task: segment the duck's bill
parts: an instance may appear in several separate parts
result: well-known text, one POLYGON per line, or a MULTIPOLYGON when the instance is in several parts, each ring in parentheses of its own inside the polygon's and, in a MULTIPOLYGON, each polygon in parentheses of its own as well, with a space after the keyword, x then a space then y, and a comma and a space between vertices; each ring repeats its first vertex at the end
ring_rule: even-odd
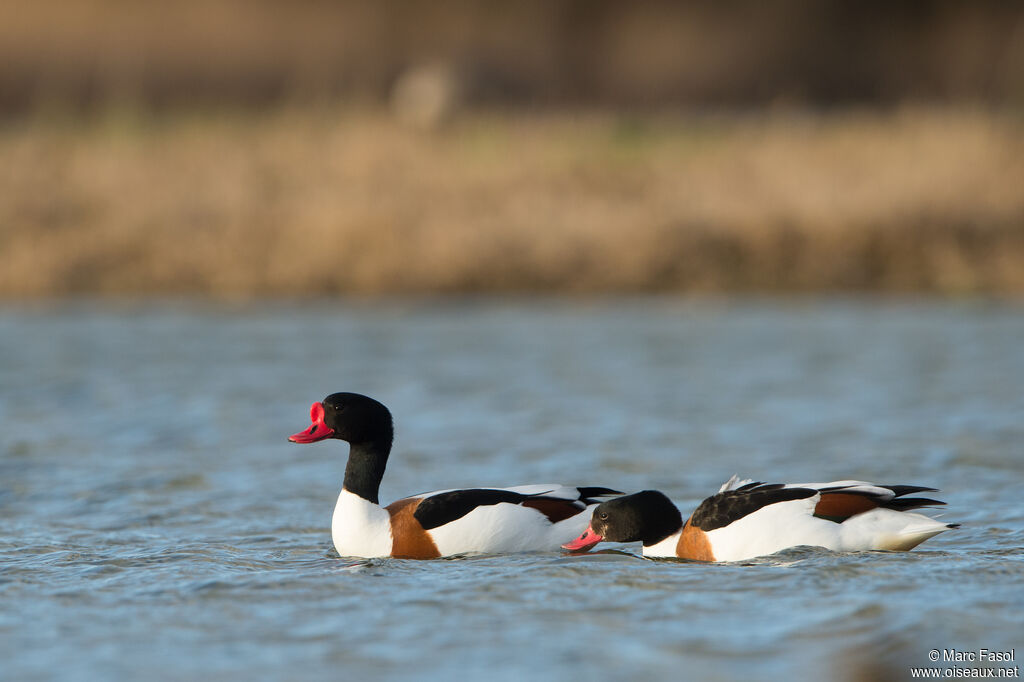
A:
POLYGON ((568 543, 562 545, 563 549, 576 552, 583 552, 588 550, 603 540, 602 536, 595 533, 590 526, 579 537, 568 543))
POLYGON ((331 437, 335 432, 324 423, 324 408, 322 403, 317 402, 312 404, 310 414, 312 424, 305 430, 289 436, 289 441, 297 443, 310 443, 319 441, 331 437))

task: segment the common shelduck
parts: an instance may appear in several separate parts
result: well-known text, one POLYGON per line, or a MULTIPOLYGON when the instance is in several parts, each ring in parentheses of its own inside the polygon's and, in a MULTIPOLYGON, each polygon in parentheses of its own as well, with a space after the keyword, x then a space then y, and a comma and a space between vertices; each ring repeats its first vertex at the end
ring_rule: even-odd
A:
POLYGON ((384 405, 370 397, 353 393, 336 393, 311 405, 311 427, 288 438, 295 443, 310 443, 330 438, 346 441, 351 445, 343 484, 332 518, 332 538, 340 556, 427 559, 467 553, 507 553, 554 550, 587 528, 589 514, 584 513, 598 504, 603 497, 622 493, 604 487, 568 487, 555 484, 528 485, 506 488, 479 488, 435 491, 404 498, 383 507, 379 505, 378 492, 393 441, 392 415, 384 405))
POLYGON ((562 546, 573 551, 585 551, 603 540, 618 542, 642 541, 644 557, 674 557, 702 561, 738 561, 766 555, 797 546, 816 546, 836 551, 909 550, 938 533, 957 527, 908 510, 945 504, 931 498, 905 496, 936 489, 905 485, 881 485, 851 480, 817 484, 770 484, 737 480, 735 476, 714 495, 705 499, 685 522, 678 507, 660 491, 648 490, 606 501, 595 507, 589 527, 576 539, 562 546))

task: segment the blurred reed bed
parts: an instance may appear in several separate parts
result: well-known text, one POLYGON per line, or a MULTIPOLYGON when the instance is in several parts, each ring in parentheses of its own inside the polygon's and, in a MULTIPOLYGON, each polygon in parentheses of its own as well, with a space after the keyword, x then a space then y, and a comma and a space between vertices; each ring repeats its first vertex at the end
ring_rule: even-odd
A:
POLYGON ((538 292, 792 292, 857 291, 1021 295, 1024 287, 1024 121, 986 109, 913 107, 887 111, 814 114, 787 109, 761 115, 630 116, 555 112, 462 113, 429 131, 404 124, 379 108, 283 107, 263 112, 157 115, 113 108, 84 120, 37 116, 4 125, 0 132, 0 296, 8 298, 89 294, 255 296, 416 293, 538 292))

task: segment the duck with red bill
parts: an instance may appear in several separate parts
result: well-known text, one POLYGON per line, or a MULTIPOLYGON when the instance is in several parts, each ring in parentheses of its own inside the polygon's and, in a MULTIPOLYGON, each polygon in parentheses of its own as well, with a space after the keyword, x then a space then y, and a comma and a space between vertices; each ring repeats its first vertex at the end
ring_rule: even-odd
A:
POLYGON ((320 402, 316 402, 311 405, 310 413, 311 425, 307 429, 298 433, 289 436, 288 440, 297 443, 311 443, 323 440, 331 437, 335 434, 334 430, 327 426, 325 422, 325 410, 324 405, 320 402))
POLYGON ((579 552, 587 551, 602 541, 603 537, 595 533, 592 527, 588 527, 580 536, 573 540, 562 545, 562 548, 570 551, 579 552))

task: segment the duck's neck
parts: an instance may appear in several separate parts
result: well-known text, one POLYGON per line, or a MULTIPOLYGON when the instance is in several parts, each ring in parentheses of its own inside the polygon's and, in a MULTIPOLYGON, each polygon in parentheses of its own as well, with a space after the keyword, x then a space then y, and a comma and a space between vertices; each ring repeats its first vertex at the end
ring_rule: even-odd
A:
POLYGON ((351 443, 349 456, 346 468, 344 482, 344 489, 374 504, 379 504, 379 489, 391 447, 391 439, 351 443))
POLYGON ((675 515, 668 514, 664 525, 655 532, 650 533, 643 543, 642 552, 644 556, 653 557, 675 557, 678 543, 684 524, 681 515, 677 511, 678 521, 675 515))
POLYGON ((645 548, 660 544, 668 538, 676 536, 683 528, 684 522, 681 514, 673 503, 670 508, 666 509, 663 514, 659 514, 649 525, 646 531, 645 536, 641 539, 645 548))

